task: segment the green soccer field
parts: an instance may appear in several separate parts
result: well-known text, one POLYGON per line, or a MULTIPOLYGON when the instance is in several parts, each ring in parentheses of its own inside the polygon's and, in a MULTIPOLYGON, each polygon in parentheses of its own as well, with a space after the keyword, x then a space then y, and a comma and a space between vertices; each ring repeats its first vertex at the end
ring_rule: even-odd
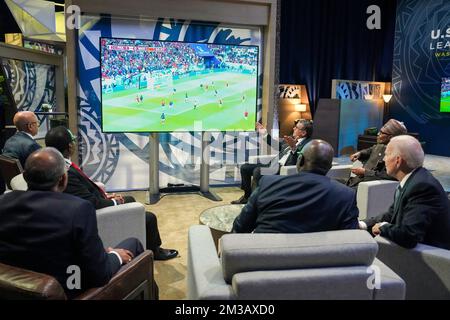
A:
POLYGON ((181 79, 173 81, 173 85, 152 89, 131 89, 102 94, 102 108, 103 132, 148 132, 193 131, 251 131, 255 129, 256 109, 256 75, 225 71, 221 71, 181 79), (138 99, 142 94, 142 102, 138 99))
POLYGON ((450 97, 445 97, 447 98, 441 98, 440 111, 443 112, 450 112, 450 97))

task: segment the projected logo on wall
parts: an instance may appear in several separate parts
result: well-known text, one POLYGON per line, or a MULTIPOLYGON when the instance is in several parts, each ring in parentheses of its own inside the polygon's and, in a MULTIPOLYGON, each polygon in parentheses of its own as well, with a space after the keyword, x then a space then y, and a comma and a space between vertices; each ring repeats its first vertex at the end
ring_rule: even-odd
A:
POLYGON ((449 115, 441 113, 439 108, 441 79, 450 75, 450 59, 443 57, 437 58, 436 53, 448 50, 449 31, 450 19, 450 1, 401 0, 398 5, 397 11, 396 32, 393 69, 393 93, 397 104, 419 124, 438 121, 449 115))
MULTIPOLYGON (((157 22, 145 20, 130 22, 130 20, 113 17, 82 16, 81 27, 79 31, 78 69, 79 79, 79 107, 80 159, 84 170, 94 179, 107 183, 110 189, 148 188, 148 175, 142 172, 148 172, 149 147, 148 134, 132 133, 124 133, 104 134, 101 129, 100 108, 100 62, 99 37, 145 39, 241 45, 260 45, 260 30, 254 30, 224 27, 217 23, 212 23, 207 25, 189 21, 160 18, 157 22), (122 170, 115 170, 119 165, 122 170)), ((193 182, 192 176, 183 176, 188 170, 182 170, 193 154, 197 154, 201 145, 201 136, 197 133, 160 133, 160 185, 164 186, 165 181, 186 183, 193 182)), ((211 146, 212 165, 230 156, 236 160, 236 152, 239 147, 237 135, 223 135, 213 133, 211 146)), ((216 171, 212 170, 210 178, 221 183, 235 182, 235 177, 225 172, 225 168, 221 168, 216 171)), ((194 178, 199 171, 199 161, 194 160, 194 178)), ((257 110, 260 114, 261 106, 259 93, 257 110)), ((250 141, 250 148, 257 148, 250 141)), ((258 113, 257 119, 261 119, 258 113)))
POLYGON ((431 33, 431 38, 432 40, 430 44, 430 50, 435 51, 435 55, 437 58, 450 57, 450 27, 445 30, 441 29, 432 30, 431 33))

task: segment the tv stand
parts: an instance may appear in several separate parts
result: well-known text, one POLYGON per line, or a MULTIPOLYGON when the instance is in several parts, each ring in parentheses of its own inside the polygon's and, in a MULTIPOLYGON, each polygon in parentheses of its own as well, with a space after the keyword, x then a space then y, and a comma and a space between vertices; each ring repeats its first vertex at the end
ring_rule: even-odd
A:
POLYGON ((159 133, 151 133, 149 139, 150 139, 149 178, 149 195, 148 204, 155 204, 160 200, 162 196, 169 194, 186 193, 197 193, 202 196, 213 201, 223 201, 220 197, 213 192, 209 190, 209 146, 210 136, 209 132, 202 132, 202 147, 201 152, 202 156, 200 168, 200 186, 171 185, 165 188, 159 188, 159 133))

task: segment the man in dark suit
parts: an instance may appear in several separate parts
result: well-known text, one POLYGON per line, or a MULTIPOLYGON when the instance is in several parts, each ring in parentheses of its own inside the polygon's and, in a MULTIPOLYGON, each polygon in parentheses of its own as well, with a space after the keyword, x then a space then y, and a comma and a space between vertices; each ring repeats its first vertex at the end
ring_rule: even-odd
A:
POLYGON ((356 206, 356 194, 354 190, 327 177, 326 174, 331 167, 334 153, 333 148, 326 142, 322 140, 313 140, 304 147, 299 156, 297 164, 298 174, 286 176, 267 175, 261 178, 259 185, 251 195, 248 202, 233 223, 233 232, 242 233, 256 232, 261 233, 303 233, 358 228, 358 210, 356 206))
POLYGON ((13 123, 17 129, 16 133, 6 141, 3 150, 3 155, 18 159, 23 167, 25 166, 25 161, 29 155, 41 147, 33 138, 38 132, 39 128, 39 121, 34 113, 29 111, 22 111, 16 113, 13 119, 13 123))
POLYGON ((384 160, 386 165, 387 173, 400 182, 394 196, 394 202, 386 213, 360 221, 360 228, 368 230, 374 235, 380 235, 406 248, 414 248, 418 242, 450 250, 450 224, 449 201, 440 183, 423 167, 424 153, 420 144, 414 137, 403 135, 392 139, 386 148, 384 160))
MULTIPOLYGON (((298 153, 302 151, 303 147, 310 141, 313 131, 312 121, 301 119, 295 122, 293 129, 293 136, 284 136, 284 142, 280 148, 281 152, 268 164, 244 164, 240 167, 241 179, 241 188, 244 192, 244 194, 240 199, 230 202, 233 204, 246 204, 252 192, 252 176, 253 178, 253 185, 257 186, 262 175, 273 174, 279 174, 281 166, 295 165, 297 161, 298 153)), ((257 123, 257 128, 260 133, 264 133, 267 137, 266 129, 259 123, 257 123)))
POLYGON ((122 265, 129 262, 143 251, 143 247, 137 239, 130 238, 117 245, 119 249, 105 248, 98 234, 95 208, 88 201, 66 194, 62 193, 67 184, 67 175, 63 156, 55 148, 45 148, 30 155, 25 164, 24 177, 28 184, 30 191, 13 191, 0 197, 0 261, 7 264, 54 276, 62 286, 70 299, 88 288, 104 286, 122 265), (72 273, 68 271, 70 266, 79 266, 81 287, 73 288, 68 280, 72 273))
MULTIPOLYGON (((81 198, 90 201, 97 210, 105 207, 118 205, 126 203, 135 202, 134 198, 130 196, 123 196, 119 194, 107 194, 98 184, 94 182, 76 165, 70 159, 76 148, 75 139, 67 128, 61 126, 50 129, 45 137, 46 146, 54 147, 62 153, 68 166, 68 180, 67 187, 64 192, 81 198)), ((146 248, 153 251, 155 260, 166 260, 174 258, 178 255, 178 251, 173 249, 167 249, 161 248, 161 240, 157 224, 157 218, 152 212, 146 212, 146 231, 147 237, 146 248)))

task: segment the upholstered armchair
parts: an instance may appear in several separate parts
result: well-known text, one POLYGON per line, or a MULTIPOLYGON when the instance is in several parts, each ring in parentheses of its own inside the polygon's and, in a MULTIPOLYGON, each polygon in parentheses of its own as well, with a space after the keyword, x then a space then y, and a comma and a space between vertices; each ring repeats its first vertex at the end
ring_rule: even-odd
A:
MULTIPOLYGON (((130 262, 122 267, 109 283, 102 287, 90 289, 75 298, 77 300, 110 300, 157 299, 158 292, 154 282, 153 269, 153 253, 150 251, 145 251, 130 262)), ((0 263, 0 299, 23 300, 66 300, 67 297, 62 287, 54 277, 44 274, 0 263)))
POLYGON ((385 238, 378 236, 375 239, 379 247, 377 258, 384 262, 386 265, 403 278, 406 284, 406 299, 410 300, 423 300, 427 299, 436 300, 450 300, 450 251, 443 249, 423 244, 418 244, 414 249, 407 249, 400 246, 385 238))
POLYGON ((379 246, 367 232, 360 230, 348 230, 301 234, 226 234, 220 240, 219 247, 220 257, 217 253, 209 228, 205 226, 193 226, 189 229, 188 250, 188 299, 248 300, 283 299, 291 300, 302 299, 366 299, 370 300, 395 299, 404 299, 405 289, 404 281, 375 257, 379 246))
POLYGON ((22 173, 23 171, 22 167, 18 159, 15 159, 7 156, 1 155, 0 156, 0 174, 3 178, 5 182, 7 191, 12 189, 12 188, 10 183, 13 178, 18 175, 22 173))

